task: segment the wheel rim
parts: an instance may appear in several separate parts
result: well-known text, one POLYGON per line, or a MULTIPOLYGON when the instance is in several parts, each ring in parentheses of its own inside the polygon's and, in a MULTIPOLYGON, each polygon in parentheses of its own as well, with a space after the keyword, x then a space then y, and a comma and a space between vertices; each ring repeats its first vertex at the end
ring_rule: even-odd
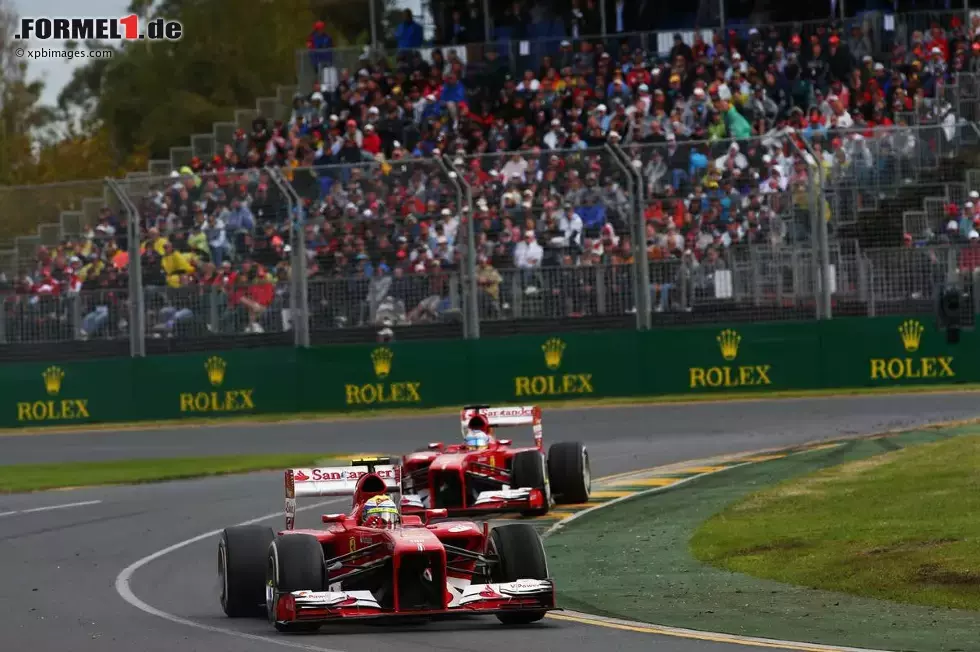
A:
POLYGON ((489 556, 495 557, 497 559, 497 563, 491 566, 488 570, 488 580, 492 583, 501 576, 501 570, 502 566, 499 553, 492 537, 488 537, 488 547, 487 551, 489 556))
POLYGON ((267 616, 270 622, 275 622, 275 591, 277 583, 276 570, 277 565, 274 552, 268 556, 266 579, 266 602, 267 616))
POLYGON ((552 493, 547 465, 544 455, 541 456, 542 472, 542 476, 544 479, 544 497, 546 506, 550 509, 554 503, 552 493))
POLYGON ((591 473, 588 452, 583 448, 583 481, 586 493, 587 494, 591 494, 591 473))
POLYGON ((227 607, 228 593, 229 595, 228 587, 227 566, 225 546, 221 543, 218 550, 218 566, 220 598, 220 602, 223 607, 227 607))

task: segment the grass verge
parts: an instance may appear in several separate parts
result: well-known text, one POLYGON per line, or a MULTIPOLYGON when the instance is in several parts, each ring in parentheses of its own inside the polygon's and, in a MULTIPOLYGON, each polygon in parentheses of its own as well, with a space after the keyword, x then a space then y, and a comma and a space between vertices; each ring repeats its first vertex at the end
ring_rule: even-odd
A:
POLYGON ((980 434, 910 448, 831 468, 750 495, 707 521, 691 540, 694 557, 725 569, 784 582, 921 605, 980 610, 980 520, 976 519, 980 509, 980 434))
MULTIPOLYGON (((457 414, 460 406, 448 407, 391 409, 322 413, 294 413, 239 415, 232 417, 79 424, 68 426, 0 429, 0 437, 109 431, 136 431, 178 427, 231 425, 256 425, 313 422, 332 422, 364 419, 407 418, 457 414)), ((770 400, 775 399, 852 397, 878 395, 956 393, 980 392, 980 383, 958 383, 914 386, 836 388, 832 389, 661 395, 657 396, 541 401, 540 404, 550 410, 561 409, 579 409, 642 406, 648 405, 770 400)))
POLYGON ((943 652, 977 650, 976 633, 980 628, 980 612, 900 603, 756 577, 699 561, 693 557, 689 544, 702 525, 714 516, 763 488, 843 464, 870 459, 909 446, 979 432, 976 425, 912 431, 887 437, 849 440, 831 448, 808 451, 772 461, 735 467, 656 494, 629 500, 580 518, 546 540, 550 567, 558 587, 560 604, 566 608, 612 617, 708 631, 885 650, 915 650, 919 652, 943 652))
POLYGON ((74 487, 144 483, 282 469, 320 464, 329 461, 345 463, 349 457, 332 454, 274 454, 270 455, 248 455, 160 459, 144 459, 48 464, 29 464, 0 466, 0 493, 15 493, 74 487))

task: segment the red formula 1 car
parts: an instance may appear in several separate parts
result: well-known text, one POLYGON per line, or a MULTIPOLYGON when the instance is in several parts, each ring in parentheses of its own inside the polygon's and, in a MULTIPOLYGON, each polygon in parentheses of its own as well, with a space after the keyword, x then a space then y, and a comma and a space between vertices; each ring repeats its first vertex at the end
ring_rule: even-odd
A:
POLYGON ((510 407, 468 406, 461 411, 461 423, 464 440, 462 444, 431 443, 426 449, 404 456, 402 470, 405 488, 401 509, 407 514, 420 513, 429 508, 446 509, 451 516, 509 512, 517 512, 530 516, 545 515, 553 504, 575 504, 587 502, 591 491, 591 475, 588 452, 583 444, 576 442, 554 443, 544 456, 541 410, 538 406, 510 407), (510 439, 495 439, 494 434, 496 427, 532 426, 534 447, 514 447, 510 439))
POLYGON ((358 461, 350 467, 286 470, 286 529, 276 534, 271 528, 254 525, 229 527, 222 532, 217 553, 222 608, 230 618, 265 614, 278 631, 314 631, 327 622, 398 617, 441 618, 465 614, 493 614, 504 624, 524 624, 537 621, 555 607, 555 593, 540 536, 530 524, 516 523, 490 528, 466 521, 434 521, 447 516, 446 510, 428 509, 421 515, 401 515, 392 495, 400 491, 400 467, 387 460, 358 461), (351 512, 321 516, 325 529, 294 529, 297 497, 353 495, 351 512))

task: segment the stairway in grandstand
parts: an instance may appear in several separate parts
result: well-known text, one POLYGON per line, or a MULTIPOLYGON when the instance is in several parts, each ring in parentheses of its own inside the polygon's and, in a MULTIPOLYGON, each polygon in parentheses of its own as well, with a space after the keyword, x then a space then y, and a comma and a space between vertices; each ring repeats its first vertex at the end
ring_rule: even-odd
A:
MULTIPOLYGON (((171 147, 169 159, 150 160, 147 172, 136 172, 128 174, 124 186, 137 191, 142 184, 147 191, 149 186, 140 182, 167 176, 173 171, 189 164, 194 156, 207 159, 222 151, 226 144, 233 144, 236 129, 251 130, 252 121, 260 116, 272 121, 279 120, 288 121, 292 111, 293 96, 297 91, 297 86, 279 86, 275 97, 258 98, 254 109, 242 109, 235 111, 234 121, 214 123, 211 134, 191 134, 189 146, 171 147)), ((0 270, 9 276, 15 273, 21 263, 34 260, 38 246, 56 246, 66 239, 82 235, 85 225, 97 223, 100 209, 107 206, 115 210, 121 210, 115 195, 107 188, 101 196, 85 198, 77 210, 63 211, 57 223, 45 223, 38 226, 36 235, 15 237, 12 249, 0 250, 0 270)))

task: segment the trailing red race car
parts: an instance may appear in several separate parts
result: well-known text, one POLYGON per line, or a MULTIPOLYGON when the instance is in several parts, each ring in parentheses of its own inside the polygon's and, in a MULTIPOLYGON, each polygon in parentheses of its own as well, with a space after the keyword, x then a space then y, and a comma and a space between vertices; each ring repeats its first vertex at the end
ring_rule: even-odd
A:
POLYGON ((508 407, 468 406, 461 410, 461 423, 464 441, 460 444, 430 443, 428 447, 403 457, 402 471, 405 485, 402 507, 405 514, 421 513, 428 508, 446 509, 451 516, 508 512, 518 512, 530 516, 545 515, 553 504, 576 504, 588 502, 591 490, 591 475, 588 452, 580 442, 562 442, 551 445, 546 458, 544 454, 541 409, 537 406, 508 407), (514 447, 510 439, 498 439, 493 435, 497 427, 532 426, 534 447, 514 447))
POLYGON ((516 523, 490 528, 466 521, 433 521, 447 516, 446 510, 430 509, 419 515, 402 515, 392 495, 400 491, 400 467, 387 460, 361 460, 349 467, 286 470, 286 529, 276 534, 271 528, 254 525, 229 527, 222 532, 217 553, 222 607, 229 618, 265 614, 279 632, 314 631, 327 622, 398 617, 445 617, 457 614, 493 614, 504 624, 524 624, 537 621, 555 607, 555 593, 540 536, 530 524, 516 523), (321 516, 325 529, 294 529, 297 497, 353 495, 351 512, 321 516))

